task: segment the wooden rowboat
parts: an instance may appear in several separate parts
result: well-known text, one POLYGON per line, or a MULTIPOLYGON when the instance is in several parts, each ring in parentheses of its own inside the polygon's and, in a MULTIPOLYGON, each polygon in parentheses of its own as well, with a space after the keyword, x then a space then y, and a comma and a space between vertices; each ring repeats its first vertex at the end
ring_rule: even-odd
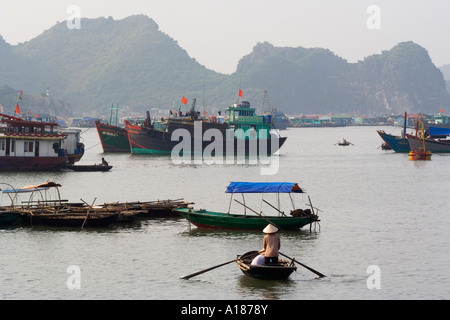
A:
POLYGON ((292 260, 292 263, 282 259, 281 258, 277 264, 263 265, 252 265, 253 260, 259 253, 256 251, 252 251, 240 256, 238 256, 236 262, 240 270, 247 276, 252 278, 268 280, 274 280, 285 279, 289 277, 293 272, 297 270, 297 268, 292 260))
POLYGON ((22 221, 29 224, 34 225, 59 226, 68 227, 106 227, 116 222, 119 216, 119 212, 94 212, 86 214, 86 213, 69 212, 59 213, 41 213, 34 211, 34 212, 26 214, 22 216, 22 221))
POLYGON ((110 165, 99 165, 95 164, 93 165, 68 165, 64 166, 64 169, 66 169, 79 172, 95 172, 99 171, 103 172, 108 171, 113 167, 110 165))

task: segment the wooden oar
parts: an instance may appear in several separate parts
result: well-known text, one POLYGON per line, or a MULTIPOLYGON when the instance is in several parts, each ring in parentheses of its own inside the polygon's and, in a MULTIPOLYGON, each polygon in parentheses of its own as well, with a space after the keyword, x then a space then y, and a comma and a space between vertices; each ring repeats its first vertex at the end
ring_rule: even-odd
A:
POLYGON ((237 259, 233 259, 233 260, 223 263, 219 265, 208 268, 192 274, 183 277, 180 279, 189 279, 200 274, 207 272, 220 267, 237 261, 237 259))
POLYGON ((309 267, 294 259, 289 257, 286 255, 280 252, 279 253, 279 254, 304 267, 312 272, 316 274, 321 278, 326 276, 319 272, 315 270, 310 267, 309 267))
MULTIPOLYGON (((237 258, 230 261, 220 264, 216 266, 211 267, 197 272, 183 277, 180 279, 189 279, 200 274, 205 273, 209 271, 213 270, 222 266, 224 266, 233 262, 235 262, 240 258, 237 258)), ((240 257, 242 258, 242 257, 251 253, 254 253, 254 251, 247 253, 240 257)))

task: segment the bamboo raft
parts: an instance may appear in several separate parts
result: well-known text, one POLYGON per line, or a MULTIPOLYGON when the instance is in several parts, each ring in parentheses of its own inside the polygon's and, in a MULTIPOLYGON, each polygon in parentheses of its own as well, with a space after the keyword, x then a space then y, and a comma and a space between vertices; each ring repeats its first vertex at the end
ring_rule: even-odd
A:
POLYGON ((181 218, 178 214, 173 212, 174 209, 188 207, 194 203, 188 202, 183 199, 165 200, 122 202, 117 202, 94 205, 96 198, 92 204, 86 203, 82 198, 80 202, 71 203, 67 200, 61 199, 58 188, 62 185, 51 182, 47 182, 39 185, 23 187, 19 189, 15 189, 9 185, 10 189, 4 190, 0 190, 10 196, 11 201, 11 205, 0 207, 0 212, 5 212, 1 217, 0 222, 4 220, 4 225, 11 217, 18 216, 23 225, 48 225, 71 226, 108 226, 114 223, 132 222, 140 218, 181 218), (51 188, 57 189, 57 199, 48 199, 46 192, 51 188), (18 195, 23 193, 31 193, 30 197, 27 201, 23 201, 19 205, 17 199, 18 195), (38 195, 38 199, 34 200, 32 195, 38 195))

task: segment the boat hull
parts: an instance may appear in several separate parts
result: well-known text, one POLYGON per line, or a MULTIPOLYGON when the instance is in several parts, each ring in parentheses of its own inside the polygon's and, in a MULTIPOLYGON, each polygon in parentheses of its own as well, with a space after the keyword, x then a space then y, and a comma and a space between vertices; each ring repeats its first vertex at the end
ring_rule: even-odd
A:
MULTIPOLYGON (((190 154, 211 152, 213 156, 217 153, 223 155, 227 154, 240 155, 264 155, 268 156, 278 151, 286 141, 286 137, 274 137, 271 139, 239 139, 235 137, 231 143, 223 138, 221 143, 216 144, 210 141, 204 141, 200 137, 201 145, 196 146, 195 136, 191 135, 191 139, 185 144, 188 148, 190 154), (213 146, 220 146, 220 148, 213 148, 213 146), (232 150, 228 150, 231 146, 232 150)), ((164 154, 169 155, 175 150, 181 149, 181 154, 188 149, 180 148, 184 141, 180 140, 172 141, 172 132, 167 132, 131 125, 127 125, 128 138, 130 142, 131 154, 164 154)), ((222 132, 223 137, 226 134, 222 132)))
POLYGON ((105 166, 107 165, 68 165, 64 167, 64 168, 69 170, 81 172, 92 172, 103 171, 101 172, 109 171, 112 167, 111 165, 105 166))
POLYGON ((249 230, 263 230, 270 222, 281 230, 297 230, 315 221, 312 217, 280 217, 266 216, 262 217, 249 215, 242 215, 222 213, 212 212, 204 210, 197 210, 186 208, 181 208, 173 210, 185 218, 190 222, 200 228, 213 229, 249 230))
POLYGON ((236 262, 239 268, 246 276, 257 279, 268 280, 279 280, 288 278, 297 268, 284 260, 280 259, 279 263, 275 264, 265 265, 251 265, 252 259, 258 254, 257 252, 254 254, 246 254, 238 257, 236 262))
POLYGON ((0 156, 0 171, 55 171, 59 170, 64 166, 66 162, 66 158, 61 156, 53 157, 36 157, 0 156))
POLYGON ((120 213, 92 213, 88 214, 84 213, 58 213, 54 214, 42 213, 35 212, 32 214, 26 214, 22 216, 22 223, 32 225, 56 226, 63 227, 105 227, 110 225, 117 221, 120 213))
MULTIPOLYGON (((450 153, 450 143, 437 141, 430 139, 425 138, 424 141, 425 145, 425 149, 426 151, 430 151, 432 153, 450 153)), ((415 136, 409 135, 407 135, 407 139, 412 150, 413 150, 415 143, 415 136)))
POLYGON ((100 121, 96 121, 95 123, 97 130, 102 146, 104 153, 130 153, 130 146, 127 131, 125 127, 114 126, 102 123, 100 121))
POLYGON ((20 216, 19 213, 15 212, 5 211, 4 212, 0 212, 0 226, 8 226, 12 225, 18 220, 20 216))
POLYGON ((380 136, 385 142, 387 144, 396 152, 401 153, 407 153, 411 151, 410 144, 409 144, 407 139, 399 136, 395 136, 390 134, 388 134, 381 130, 380 130, 378 131, 377 131, 380 136))

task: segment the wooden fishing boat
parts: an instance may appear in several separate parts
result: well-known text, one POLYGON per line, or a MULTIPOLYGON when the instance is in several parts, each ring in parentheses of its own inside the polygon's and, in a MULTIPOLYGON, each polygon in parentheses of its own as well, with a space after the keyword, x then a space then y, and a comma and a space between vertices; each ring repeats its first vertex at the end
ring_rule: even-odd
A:
POLYGON ((253 259, 259 254, 257 251, 253 251, 247 253, 243 255, 238 255, 236 261, 239 268, 245 275, 252 278, 268 280, 276 280, 285 279, 289 277, 293 272, 297 270, 297 267, 295 266, 293 261, 289 262, 283 259, 279 259, 277 264, 264 265, 260 265, 252 264, 253 259))
POLYGON ((94 172, 99 171, 103 172, 108 171, 114 166, 108 165, 95 164, 93 165, 68 165, 64 166, 64 169, 66 169, 79 172, 94 172))
POLYGON ((73 212, 66 212, 50 213, 43 211, 33 210, 35 211, 25 212, 22 217, 22 221, 27 224, 34 225, 59 226, 68 227, 77 227, 81 228, 86 227, 105 227, 110 225, 117 221, 120 212, 91 212, 87 213, 73 212))
MULTIPOLYGON (((309 224, 320 221, 318 215, 314 213, 314 209, 311 204, 311 210, 293 209, 290 216, 285 215, 284 213, 263 199, 265 203, 270 205, 274 209, 278 211, 279 216, 271 216, 265 215, 261 212, 257 212, 235 199, 234 200, 257 215, 235 214, 208 211, 203 209, 195 210, 191 208, 178 208, 174 210, 193 224, 200 228, 219 229, 250 230, 261 230, 269 223, 273 224, 280 230, 297 230, 309 224)), ((266 183, 240 182, 232 182, 228 187, 226 193, 231 193, 231 197, 236 193, 272 193, 289 193, 303 193, 303 190, 299 187, 297 183, 282 183, 270 182, 266 183)), ((230 208, 231 206, 231 198, 230 200, 230 208)))
POLYGON ((352 143, 344 138, 343 138, 335 144, 338 144, 336 145, 342 146, 346 146, 353 145, 352 143))

